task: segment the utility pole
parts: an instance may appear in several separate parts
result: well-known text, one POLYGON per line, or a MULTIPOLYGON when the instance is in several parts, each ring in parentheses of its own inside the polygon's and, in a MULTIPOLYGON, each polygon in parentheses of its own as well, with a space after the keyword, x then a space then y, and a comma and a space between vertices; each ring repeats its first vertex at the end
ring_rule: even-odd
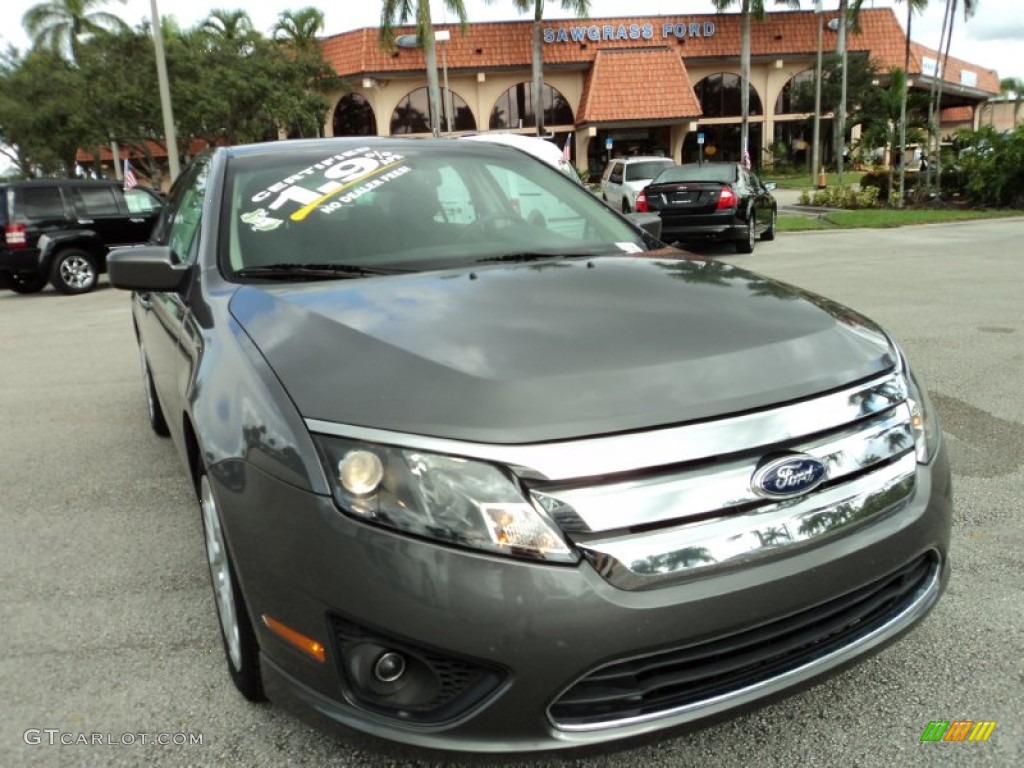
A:
POLYGON ((162 36, 162 24, 157 5, 157 0, 151 0, 151 14, 157 69, 159 90, 171 180, 173 182, 180 173, 180 167, 178 154, 165 57, 162 36))

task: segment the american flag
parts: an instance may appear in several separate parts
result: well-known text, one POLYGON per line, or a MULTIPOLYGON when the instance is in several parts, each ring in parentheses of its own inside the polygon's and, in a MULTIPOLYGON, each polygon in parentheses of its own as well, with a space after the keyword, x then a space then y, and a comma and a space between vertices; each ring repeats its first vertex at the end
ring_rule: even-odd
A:
POLYGON ((571 162, 572 133, 568 133, 563 149, 562 153, 563 159, 567 162, 571 162))
POLYGON ((131 167, 130 161, 126 159, 124 163, 124 189, 127 190, 134 188, 138 183, 137 177, 131 167))

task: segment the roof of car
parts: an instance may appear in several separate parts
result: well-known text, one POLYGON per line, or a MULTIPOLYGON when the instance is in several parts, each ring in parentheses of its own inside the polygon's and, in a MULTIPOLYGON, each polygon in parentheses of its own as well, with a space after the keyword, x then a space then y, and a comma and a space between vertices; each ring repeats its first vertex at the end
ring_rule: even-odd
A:
POLYGON ((426 146, 441 147, 453 152, 496 151, 501 151, 485 142, 462 142, 449 139, 417 138, 400 138, 369 136, 362 137, 341 137, 317 139, 294 139, 218 148, 216 151, 225 153, 233 157, 240 157, 264 155, 278 155, 291 152, 306 152, 311 150, 338 151, 365 146, 373 148, 384 147, 391 149, 406 148, 412 150, 426 146))
POLYGON ((118 185, 122 183, 112 179, 74 179, 59 177, 52 178, 41 178, 0 182, 2 186, 20 185, 25 186, 52 186, 56 184, 72 186, 105 186, 114 184, 118 185))

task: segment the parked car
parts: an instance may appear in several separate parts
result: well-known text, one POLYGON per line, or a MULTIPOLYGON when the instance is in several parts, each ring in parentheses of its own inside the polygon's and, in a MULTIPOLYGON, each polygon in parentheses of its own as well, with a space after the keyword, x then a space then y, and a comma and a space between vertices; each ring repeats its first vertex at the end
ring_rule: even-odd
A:
POLYGON ((663 221, 662 237, 665 243, 707 241, 733 242, 738 253, 752 253, 758 238, 767 241, 774 240, 778 205, 771 193, 776 187, 774 182, 762 183, 755 174, 738 163, 710 163, 686 164, 664 170, 642 193, 637 202, 636 210, 657 213, 663 221))
POLYGON ((196 491, 228 671, 245 698, 300 702, 336 722, 403 742, 456 750, 513 752, 606 742, 709 717, 809 682, 876 651, 919 622, 936 603, 949 577, 950 473, 936 415, 895 342, 874 323, 836 303, 714 260, 688 260, 639 226, 660 223, 650 213, 621 217, 581 187, 528 156, 483 142, 360 138, 274 142, 202 154, 177 181, 149 246, 118 250, 109 257, 111 283, 134 292, 131 307, 151 427, 171 439, 196 491), (504 191, 511 180, 575 212, 581 223, 569 234, 535 226, 514 211, 504 191))
POLYGON ((614 207, 628 213, 635 210, 637 196, 662 171, 675 165, 670 158, 660 157, 635 156, 631 157, 614 159, 606 167, 601 180, 601 198, 614 207))
POLYGON ((567 160, 562 150, 553 143, 545 138, 507 132, 494 131, 492 132, 466 135, 461 137, 466 140, 487 142, 509 146, 531 155, 539 160, 552 166, 577 183, 582 185, 583 183, 572 163, 567 160))
POLYGON ((163 204, 158 196, 140 187, 124 191, 118 182, 97 180, 44 179, 0 183, 0 224, 4 232, 4 241, 0 245, 0 282, 19 293, 34 293, 42 290, 49 281, 57 291, 67 294, 85 293, 95 288, 99 275, 106 270, 106 254, 111 246, 146 242, 163 204))

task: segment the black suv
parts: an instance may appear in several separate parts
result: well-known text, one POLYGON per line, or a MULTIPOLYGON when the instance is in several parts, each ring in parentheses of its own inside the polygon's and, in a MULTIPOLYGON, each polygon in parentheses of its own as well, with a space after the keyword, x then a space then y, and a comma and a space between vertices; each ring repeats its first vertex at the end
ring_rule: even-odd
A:
POLYGON ((5 236, 0 245, 0 284, 20 293, 34 293, 42 290, 48 280, 60 293, 73 294, 89 292, 96 286, 99 273, 106 272, 106 254, 110 246, 147 242, 155 220, 164 206, 161 198, 148 190, 139 187, 124 191, 118 182, 97 180, 45 179, 0 184, 0 222, 5 236))

